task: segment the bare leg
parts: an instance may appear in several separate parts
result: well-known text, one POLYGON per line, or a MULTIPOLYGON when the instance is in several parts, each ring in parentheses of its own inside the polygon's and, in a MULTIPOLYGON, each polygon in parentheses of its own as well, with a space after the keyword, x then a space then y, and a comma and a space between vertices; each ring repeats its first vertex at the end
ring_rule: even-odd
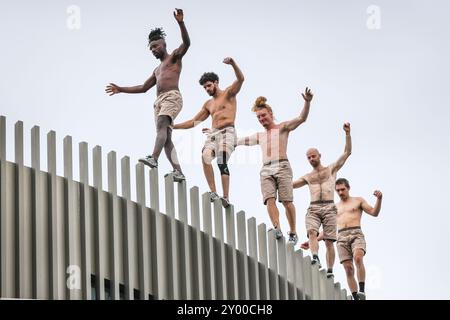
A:
POLYGON ((155 141, 154 149, 152 155, 153 158, 158 159, 162 150, 166 143, 167 139, 167 134, 168 130, 166 129, 170 126, 171 122, 171 118, 170 117, 165 115, 160 115, 162 116, 158 116, 156 125, 157 133, 155 141))
POLYGON ((172 138, 172 128, 168 127, 167 128, 167 137, 166 142, 164 146, 165 153, 174 170, 179 170, 177 171, 182 172, 181 167, 178 160, 177 155, 174 144, 173 145, 172 138))
POLYGON ((292 235, 292 233, 296 234, 296 210, 294 204, 291 202, 283 202, 284 207, 285 207, 287 219, 290 227, 290 231, 289 231, 292 235))
POLYGON ((357 271, 357 275, 359 283, 360 282, 365 282, 365 267, 363 261, 364 251, 361 249, 356 249, 355 251, 354 258, 357 271))
POLYGON ((335 261, 335 251, 333 241, 329 240, 325 240, 326 249, 326 253, 327 267, 330 269, 332 269, 335 261))
POLYGON ((225 199, 229 199, 229 186, 230 176, 228 175, 221 175, 221 180, 223 188, 223 196, 225 199))
POLYGON ((269 216, 273 225, 275 228, 280 227, 279 220, 279 213, 278 209, 276 205, 276 199, 274 198, 269 198, 266 203, 269 216))
POLYGON ((312 230, 309 230, 308 233, 309 240, 309 244, 310 250, 313 255, 318 255, 319 248, 319 244, 317 239, 318 235, 316 231, 312 230))
POLYGON ((212 151, 210 150, 204 149, 202 155, 202 161, 204 174, 206 178, 209 187, 212 192, 216 192, 216 188, 215 184, 214 173, 213 168, 211 164, 213 157, 212 151))
POLYGON ((358 291, 356 281, 354 277, 354 272, 353 261, 351 260, 346 260, 348 261, 344 261, 343 264, 346 273, 347 281, 351 294, 358 291))

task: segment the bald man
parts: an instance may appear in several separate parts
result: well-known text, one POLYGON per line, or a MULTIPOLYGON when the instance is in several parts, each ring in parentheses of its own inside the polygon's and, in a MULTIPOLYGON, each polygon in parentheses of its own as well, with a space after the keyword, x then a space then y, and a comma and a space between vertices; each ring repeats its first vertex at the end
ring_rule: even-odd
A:
POLYGON ((336 239, 337 228, 336 223, 337 209, 334 203, 334 189, 336 178, 336 174, 344 164, 351 153, 351 147, 350 124, 346 122, 343 127, 346 135, 346 142, 344 152, 337 161, 325 167, 321 163, 321 155, 316 148, 309 149, 306 154, 309 162, 314 170, 293 182, 293 188, 299 188, 308 185, 310 190, 311 200, 310 205, 307 211, 305 222, 310 249, 313 257, 312 264, 318 264, 321 269, 320 261, 318 255, 319 247, 318 238, 320 225, 322 225, 324 232, 324 238, 326 246, 327 274, 328 278, 333 277, 333 268, 335 257, 334 243, 336 239))

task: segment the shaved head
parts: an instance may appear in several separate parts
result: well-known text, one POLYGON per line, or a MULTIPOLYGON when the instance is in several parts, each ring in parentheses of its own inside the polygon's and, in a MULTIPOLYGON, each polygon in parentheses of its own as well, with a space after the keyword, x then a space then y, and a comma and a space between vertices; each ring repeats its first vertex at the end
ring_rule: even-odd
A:
POLYGON ((314 169, 320 165, 320 161, 321 155, 319 152, 316 148, 311 148, 307 150, 306 155, 309 162, 314 169))
POLYGON ((319 149, 313 148, 309 148, 306 153, 307 157, 308 155, 309 154, 314 153, 318 155, 320 155, 319 151, 317 150, 319 149))

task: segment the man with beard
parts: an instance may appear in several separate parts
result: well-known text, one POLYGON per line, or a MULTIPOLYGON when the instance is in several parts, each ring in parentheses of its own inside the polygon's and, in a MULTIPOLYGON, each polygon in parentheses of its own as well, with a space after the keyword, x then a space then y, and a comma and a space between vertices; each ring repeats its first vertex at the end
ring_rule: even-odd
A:
POLYGON ((282 203, 286 210, 286 214, 290 229, 288 233, 288 242, 295 246, 298 240, 296 229, 296 214, 293 199, 292 170, 287 155, 287 150, 288 140, 290 132, 298 128, 299 125, 306 121, 309 113, 310 103, 314 95, 307 87, 302 95, 304 100, 304 106, 299 116, 291 120, 276 124, 271 106, 266 103, 267 99, 264 97, 258 97, 252 109, 256 114, 258 120, 265 130, 264 132, 259 132, 251 136, 238 139, 238 145, 260 145, 262 150, 263 166, 260 173, 261 190, 263 197, 263 202, 267 207, 268 213, 275 230, 275 238, 279 240, 282 236, 279 220, 279 212, 276 204, 277 194, 278 192, 278 200, 282 203))
POLYGON ((223 90, 219 86, 219 79, 216 73, 210 72, 204 73, 201 77, 199 81, 207 93, 212 98, 206 101, 201 109, 193 118, 182 123, 174 125, 174 129, 187 129, 192 128, 201 122, 205 120, 211 115, 212 119, 212 129, 203 129, 203 132, 207 134, 207 139, 202 150, 202 163, 205 176, 210 189, 210 196, 211 202, 219 198, 216 189, 213 168, 211 164, 212 160, 217 157, 217 163, 220 171, 223 190, 222 204, 225 208, 230 205, 229 198, 229 185, 230 173, 227 164, 229 158, 234 150, 236 143, 236 132, 234 126, 236 115, 237 102, 236 97, 239 92, 244 81, 243 74, 237 65, 233 58, 227 57, 222 62, 228 65, 231 65, 236 75, 236 79, 230 86, 223 90))
POLYGON ((350 127, 350 123, 345 123, 343 127, 346 134, 346 141, 344 153, 339 158, 336 162, 324 167, 321 163, 321 155, 316 148, 312 148, 307 151, 307 158, 314 170, 293 182, 293 188, 299 188, 308 184, 310 190, 311 200, 306 216, 305 221, 309 245, 313 257, 312 264, 317 264, 321 267, 318 255, 319 247, 318 238, 320 225, 323 225, 325 245, 326 243, 327 277, 333 277, 333 268, 335 257, 334 243, 336 240, 336 221, 337 209, 334 203, 334 186, 336 179, 336 174, 344 164, 350 155, 352 147, 351 144, 350 127))
MULTIPOLYGON (((376 218, 381 210, 382 194, 379 190, 375 190, 373 194, 377 199, 374 207, 370 206, 364 198, 360 197, 351 197, 349 194, 350 186, 348 180, 344 178, 339 178, 335 184, 335 189, 342 201, 336 204, 337 210, 337 226, 338 230, 337 241, 337 248, 340 261, 345 270, 348 284, 354 300, 366 300, 365 287, 365 267, 363 262, 363 258, 366 253, 366 243, 364 235, 361 229, 361 220, 363 211, 376 218), (357 283, 354 276, 354 266, 353 261, 355 262, 359 287, 359 293, 357 283)), ((303 250, 308 248, 308 243, 306 242, 301 246, 303 250)), ((323 232, 318 236, 318 242, 324 238, 323 232)))
POLYGON ((178 88, 180 75, 182 67, 182 59, 190 45, 190 41, 188 33, 184 23, 184 17, 183 10, 179 9, 175 9, 174 16, 180 27, 182 39, 182 44, 170 54, 167 52, 164 31, 160 28, 152 29, 148 37, 150 50, 155 57, 161 61, 160 65, 155 69, 150 77, 141 85, 130 87, 121 87, 111 82, 105 90, 110 96, 121 92, 128 93, 145 93, 151 88, 156 85, 157 89, 157 98, 154 104, 154 111, 157 133, 153 153, 138 160, 152 168, 158 168, 158 159, 163 148, 164 148, 166 155, 174 170, 172 174, 175 181, 180 182, 185 179, 178 161, 176 151, 172 139, 172 129, 173 121, 182 109, 182 97, 178 88))

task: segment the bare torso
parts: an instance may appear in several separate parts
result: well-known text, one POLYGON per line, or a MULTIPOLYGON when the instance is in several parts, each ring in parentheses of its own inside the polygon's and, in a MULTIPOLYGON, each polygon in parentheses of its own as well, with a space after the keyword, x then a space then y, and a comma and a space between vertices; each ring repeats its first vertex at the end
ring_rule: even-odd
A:
POLYGON ((363 199, 359 197, 349 197, 345 202, 341 201, 336 204, 337 210, 337 225, 338 229, 341 229, 351 227, 356 227, 360 226, 361 222, 362 210, 362 203, 363 199))
POLYGON ((314 170, 310 173, 304 176, 303 179, 305 179, 308 184, 310 192, 311 197, 311 201, 327 201, 334 200, 334 189, 336 178, 336 172, 333 173, 333 168, 334 164, 333 164, 318 170, 314 170))
POLYGON ((158 96, 163 93, 167 92, 171 90, 179 90, 178 86, 182 65, 181 59, 177 59, 174 63, 173 58, 173 54, 167 56, 155 70, 154 73, 156 80, 157 94, 158 96))
POLYGON ((235 96, 231 97, 228 96, 227 90, 224 90, 221 94, 207 101, 206 108, 210 114, 212 118, 212 128, 217 129, 222 128, 228 126, 234 125, 235 120, 236 116, 236 110, 237 100, 235 96))
POLYGON ((262 132, 257 133, 258 144, 261 146, 263 158, 263 164, 268 162, 282 159, 287 159, 287 147, 289 134, 288 130, 281 129, 282 125, 278 124, 273 129, 262 132))

